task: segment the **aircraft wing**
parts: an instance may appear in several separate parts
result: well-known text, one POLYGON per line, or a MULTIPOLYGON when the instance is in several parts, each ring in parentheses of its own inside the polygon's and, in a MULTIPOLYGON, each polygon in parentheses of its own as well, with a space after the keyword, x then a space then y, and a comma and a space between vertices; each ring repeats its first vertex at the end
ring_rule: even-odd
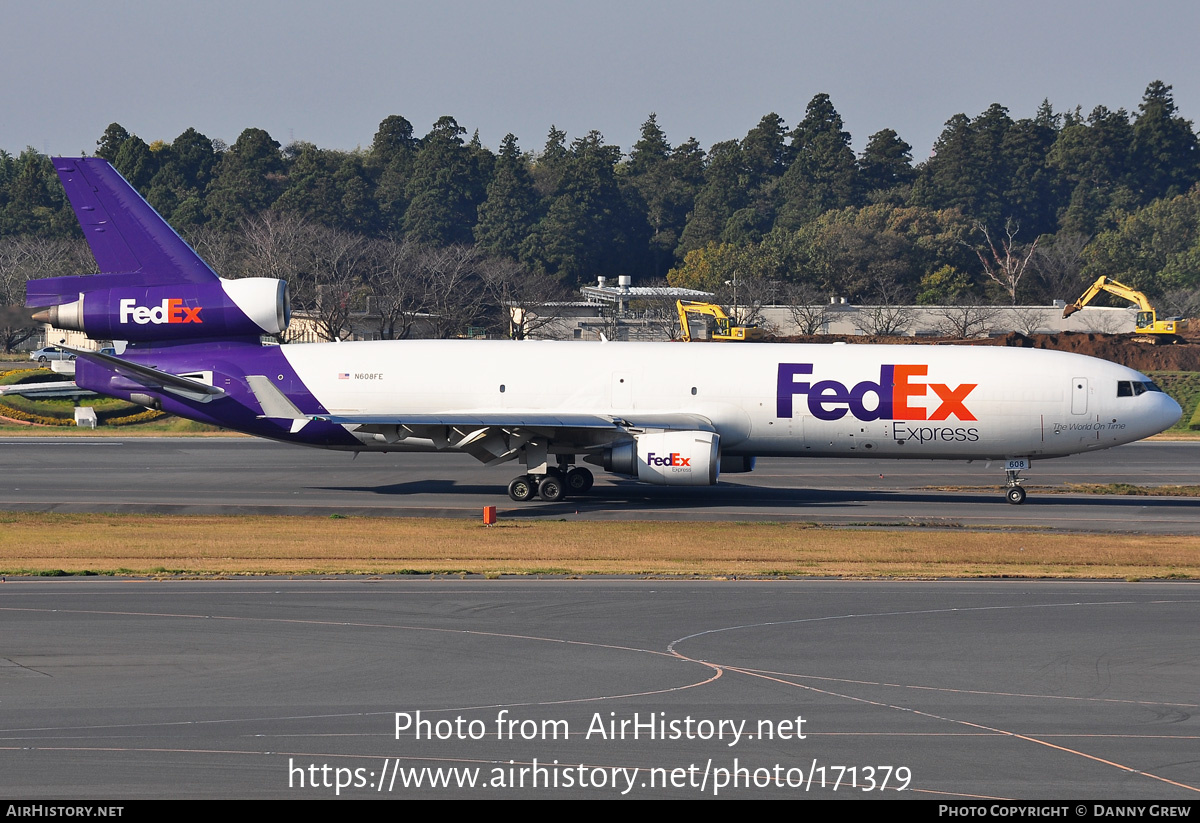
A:
POLYGON ((688 414, 650 414, 627 416, 514 410, 490 412, 457 412, 380 415, 327 414, 313 415, 311 419, 356 426, 359 431, 373 433, 386 442, 396 443, 411 436, 431 440, 439 448, 453 448, 467 452, 487 465, 514 459, 522 446, 537 438, 554 443, 569 443, 583 448, 604 446, 647 430, 689 430, 714 431, 712 421, 700 415, 688 414))
POLYGON ((620 429, 663 429, 714 430, 711 421, 701 415, 681 414, 653 414, 628 417, 594 414, 515 411, 510 413, 451 412, 427 414, 373 415, 345 415, 339 414, 317 415, 313 418, 343 425, 391 425, 492 426, 504 428, 532 427, 545 428, 620 429))

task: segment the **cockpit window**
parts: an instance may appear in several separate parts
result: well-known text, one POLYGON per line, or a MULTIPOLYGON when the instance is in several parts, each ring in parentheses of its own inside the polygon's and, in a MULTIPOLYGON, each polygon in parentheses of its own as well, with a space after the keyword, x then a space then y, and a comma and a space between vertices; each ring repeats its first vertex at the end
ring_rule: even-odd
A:
POLYGON ((1147 392, 1162 392, 1161 388, 1151 381, 1118 381, 1117 388, 1117 397, 1139 396, 1147 392))

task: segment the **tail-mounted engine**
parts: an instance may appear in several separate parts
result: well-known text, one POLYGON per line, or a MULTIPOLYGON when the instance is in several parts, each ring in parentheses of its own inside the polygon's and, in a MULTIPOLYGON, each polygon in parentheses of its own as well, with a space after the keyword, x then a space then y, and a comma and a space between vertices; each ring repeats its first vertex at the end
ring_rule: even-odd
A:
POLYGON ((250 278, 231 280, 214 278, 209 282, 143 286, 120 285, 121 274, 53 278, 53 286, 47 281, 30 281, 26 305, 37 305, 39 285, 47 298, 45 305, 77 288, 78 298, 70 302, 61 302, 33 316, 36 321, 49 323, 56 328, 80 331, 95 339, 116 339, 136 342, 197 339, 219 337, 256 337, 263 334, 277 334, 285 330, 291 318, 287 285, 284 281, 266 278, 250 278))

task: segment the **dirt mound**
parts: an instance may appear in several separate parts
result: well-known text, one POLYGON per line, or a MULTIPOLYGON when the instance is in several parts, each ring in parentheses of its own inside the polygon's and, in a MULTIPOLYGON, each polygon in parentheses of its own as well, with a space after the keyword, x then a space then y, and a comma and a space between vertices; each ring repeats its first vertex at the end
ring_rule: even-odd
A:
POLYGON ((1171 344, 1155 344, 1141 341, 1133 334, 1076 333, 1043 334, 1025 335, 1018 332, 1012 332, 1002 337, 983 339, 971 339, 895 337, 878 337, 839 335, 799 336, 787 338, 781 342, 829 343, 833 342, 919 345, 924 344, 988 345, 1057 350, 1083 354, 1118 363, 1142 372, 1155 371, 1179 371, 1200 372, 1200 342, 1184 341, 1171 344))
POLYGON ((1157 344, 1145 342, 1130 334, 1072 333, 1024 335, 1014 332, 990 342, 996 345, 1017 347, 1049 349, 1079 353, 1118 363, 1142 371, 1200 371, 1200 344, 1185 341, 1172 344, 1157 344))

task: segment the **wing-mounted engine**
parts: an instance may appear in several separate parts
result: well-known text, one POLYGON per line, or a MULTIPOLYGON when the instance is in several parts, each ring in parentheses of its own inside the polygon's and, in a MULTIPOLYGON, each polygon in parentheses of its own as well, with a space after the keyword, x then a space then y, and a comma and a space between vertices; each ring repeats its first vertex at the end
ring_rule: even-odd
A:
MULTIPOLYGON (((136 342, 182 340, 221 337, 256 337, 263 334, 278 334, 288 326, 290 313, 287 284, 281 280, 266 278, 250 278, 235 280, 215 279, 204 283, 181 283, 173 285, 88 287, 119 279, 119 274, 54 279, 58 281, 76 281, 69 284, 78 296, 75 300, 60 303, 36 314, 34 319, 61 329, 80 331, 95 339, 116 339, 136 342)), ((30 284, 29 301, 35 300, 36 281, 30 284)), ((59 282, 57 296, 64 296, 64 283, 59 282)))
POLYGON ((636 435, 633 441, 617 445, 605 451, 602 458, 604 468, 614 473, 635 476, 643 482, 661 485, 714 485, 717 481, 720 467, 719 446, 719 435, 713 432, 701 431, 671 431, 636 435))

